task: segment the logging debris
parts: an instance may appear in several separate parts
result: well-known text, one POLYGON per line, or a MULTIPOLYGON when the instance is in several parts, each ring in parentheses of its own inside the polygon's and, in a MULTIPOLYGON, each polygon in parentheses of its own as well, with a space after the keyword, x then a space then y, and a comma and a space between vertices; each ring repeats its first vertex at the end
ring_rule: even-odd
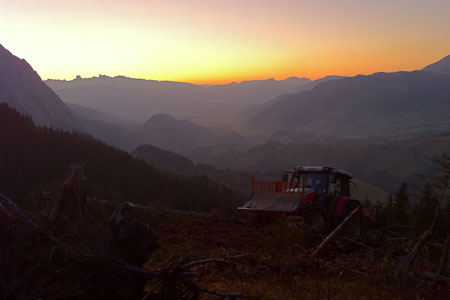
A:
POLYGON ((59 192, 54 194, 44 193, 43 201, 48 201, 49 207, 44 211, 35 213, 25 212, 14 201, 0 194, 0 299, 87 299, 215 299, 219 298, 238 299, 324 299, 333 294, 333 299, 359 298, 363 294, 373 298, 395 299, 404 298, 447 299, 450 290, 448 242, 435 241, 433 245, 425 243, 415 255, 414 261, 403 275, 401 289, 396 285, 395 272, 414 247, 418 239, 410 236, 387 237, 375 242, 356 240, 345 235, 345 222, 328 236, 311 233, 298 219, 295 227, 286 219, 259 228, 242 219, 203 214, 178 212, 160 208, 137 205, 130 202, 116 203, 90 198, 86 193, 83 165, 73 166, 69 179, 64 182, 59 192), (434 265, 426 260, 434 254, 434 265))
POLYGON ((61 186, 59 193, 52 197, 46 194, 50 206, 44 212, 36 213, 25 212, 13 201, 0 193, 0 299, 164 299, 197 299, 205 293, 228 299, 236 299, 245 297, 242 293, 225 293, 202 287, 195 279, 195 268, 202 265, 211 264, 230 265, 230 260, 218 258, 193 261, 173 264, 157 270, 149 270, 142 267, 159 247, 158 240, 149 226, 139 221, 132 213, 137 207, 129 202, 120 203, 109 219, 93 218, 89 211, 89 200, 86 193, 85 185, 84 164, 72 166, 70 174, 61 186), (158 283, 151 291, 146 291, 147 283, 156 279, 158 283))

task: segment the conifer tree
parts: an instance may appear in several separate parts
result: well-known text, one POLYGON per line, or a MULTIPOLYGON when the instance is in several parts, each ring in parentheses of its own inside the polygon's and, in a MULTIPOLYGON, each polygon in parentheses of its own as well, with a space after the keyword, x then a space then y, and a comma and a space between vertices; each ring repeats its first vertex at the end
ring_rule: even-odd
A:
POLYGON ((373 207, 375 209, 376 213, 376 220, 377 226, 382 226, 387 224, 388 218, 387 213, 386 206, 383 202, 378 199, 377 199, 373 207))
POLYGON ((422 231, 427 228, 432 221, 434 216, 435 210, 438 203, 438 198, 434 195, 433 186, 428 182, 426 182, 421 190, 421 194, 419 200, 414 209, 413 216, 414 214, 414 224, 417 229, 422 231))
POLYGON ((393 197, 391 192, 390 194, 386 204, 383 209, 385 222, 391 224, 395 222, 394 209, 394 202, 393 197))
POLYGON ((409 201, 408 184, 404 181, 400 186, 398 190, 396 191, 395 196, 392 203, 393 207, 392 208, 392 212, 395 222, 399 222, 403 224, 408 224, 409 220, 409 201))

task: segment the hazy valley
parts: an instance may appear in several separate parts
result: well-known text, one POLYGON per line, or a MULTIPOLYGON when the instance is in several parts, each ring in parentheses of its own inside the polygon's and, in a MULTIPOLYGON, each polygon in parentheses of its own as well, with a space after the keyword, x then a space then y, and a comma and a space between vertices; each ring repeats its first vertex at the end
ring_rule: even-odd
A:
POLYGON ((149 144, 185 155, 195 163, 210 164, 220 169, 232 169, 250 172, 278 172, 295 164, 338 165, 353 172, 359 179, 379 187, 387 193, 391 192, 405 179, 415 181, 415 173, 429 173, 431 166, 430 157, 437 153, 444 153, 449 147, 447 136, 450 128, 450 74, 447 57, 421 70, 411 72, 379 73, 351 78, 332 76, 314 81, 303 78, 292 78, 280 81, 268 80, 205 86, 174 82, 162 82, 118 77, 112 78, 105 76, 84 79, 79 77, 71 81, 46 80, 47 84, 69 105, 88 132, 108 143, 130 151, 143 144, 149 144))

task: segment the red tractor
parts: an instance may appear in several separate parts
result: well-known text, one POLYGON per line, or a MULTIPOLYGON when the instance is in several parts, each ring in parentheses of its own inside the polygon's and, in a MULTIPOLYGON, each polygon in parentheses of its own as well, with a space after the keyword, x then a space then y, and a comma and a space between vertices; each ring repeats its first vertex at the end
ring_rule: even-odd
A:
MULTIPOLYGON (((237 209, 253 211, 259 215, 262 215, 274 217, 284 215, 294 215, 301 216, 307 225, 309 225, 313 230, 322 232, 330 231, 336 227, 345 217, 357 207, 362 205, 359 201, 351 198, 350 191, 350 186, 352 175, 348 172, 344 170, 330 167, 315 166, 313 167, 296 167, 291 171, 287 171, 283 172, 282 180, 269 182, 259 181, 255 181, 254 175, 252 182, 252 191, 248 201, 242 206, 237 209)), ((375 220, 375 211, 370 209, 360 209, 359 214, 353 218, 361 225, 360 229, 374 226, 375 220)))

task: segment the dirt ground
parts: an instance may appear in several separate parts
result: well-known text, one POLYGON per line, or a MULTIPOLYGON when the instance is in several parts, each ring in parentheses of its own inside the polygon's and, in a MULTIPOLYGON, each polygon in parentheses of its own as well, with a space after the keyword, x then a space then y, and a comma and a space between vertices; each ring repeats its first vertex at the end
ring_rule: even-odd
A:
MULTIPOLYGON (((228 258, 234 263, 230 266, 221 266, 213 263, 196 267, 195 272, 197 281, 202 287, 228 293, 240 292, 250 299, 429 299, 445 299, 450 293, 449 287, 435 286, 432 291, 426 282, 399 284, 392 280, 397 261, 395 253, 386 257, 385 252, 391 250, 382 245, 364 247, 339 238, 326 249, 319 260, 313 262, 308 259, 308 255, 322 240, 321 236, 312 235, 301 228, 295 228, 283 220, 264 225, 257 226, 247 222, 211 216, 187 215, 180 215, 153 219, 153 230, 158 239, 160 247, 154 253, 145 267, 153 270, 165 267, 170 264, 208 258, 228 258)), ((215 296, 204 294, 201 299, 219 299, 215 296)))

